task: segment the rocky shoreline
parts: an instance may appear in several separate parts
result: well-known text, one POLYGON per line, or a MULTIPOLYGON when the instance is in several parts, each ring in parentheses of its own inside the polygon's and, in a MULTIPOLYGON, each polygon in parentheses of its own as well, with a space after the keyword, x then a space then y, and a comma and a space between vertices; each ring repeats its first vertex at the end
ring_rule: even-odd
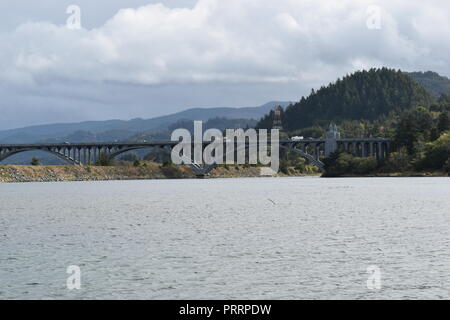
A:
MULTIPOLYGON (((128 180, 163 179, 190 179, 197 178, 189 166, 163 166, 154 163, 143 166, 136 167, 130 166, 33 166, 11 165, 0 165, 0 183, 39 182, 88 181, 128 180)), ((266 175, 262 174, 261 168, 257 167, 232 166, 226 167, 218 167, 213 170, 208 177, 213 178, 261 177, 266 175)), ((278 174, 274 176, 285 176, 282 174, 278 174)))

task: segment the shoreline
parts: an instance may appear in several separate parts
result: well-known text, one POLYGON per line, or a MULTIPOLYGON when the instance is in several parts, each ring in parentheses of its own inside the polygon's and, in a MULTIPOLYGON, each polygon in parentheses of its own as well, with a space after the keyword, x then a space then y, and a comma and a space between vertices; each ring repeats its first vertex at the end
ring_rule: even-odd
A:
MULTIPOLYGON (((0 165, 0 183, 52 182, 91 181, 147 180, 164 179, 198 179, 195 174, 189 166, 175 166, 171 165, 165 166, 155 163, 147 163, 143 166, 136 167, 130 166, 80 166, 64 165, 42 166, 20 165, 0 165)), ((282 177, 299 176, 313 176, 310 174, 303 174, 297 173, 288 175, 280 173, 273 175, 267 175, 261 174, 261 167, 241 166, 221 166, 216 168, 205 178, 209 179, 220 178, 282 177)))
POLYGON ((325 178, 392 178, 425 177, 449 177, 449 173, 437 171, 431 172, 422 172, 408 171, 403 172, 381 173, 362 174, 356 175, 358 174, 346 174, 338 176, 322 176, 325 178))
MULTIPOLYGON (((198 179, 189 166, 165 166, 155 163, 149 163, 145 165, 137 167, 129 166, 72 166, 68 165, 56 166, 6 165, 0 165, 0 183, 52 182, 101 181, 142 180, 169 179, 198 179)), ((293 170, 289 170, 289 174, 280 173, 272 175, 261 174, 261 167, 243 166, 219 166, 212 171, 205 179, 226 178, 289 177, 321 177, 320 173, 315 174, 311 173, 306 174, 293 170)), ((401 177, 448 177, 448 174, 444 172, 396 172, 392 173, 377 173, 362 175, 354 175, 350 174, 334 177, 321 176, 325 178, 362 178, 401 177)))

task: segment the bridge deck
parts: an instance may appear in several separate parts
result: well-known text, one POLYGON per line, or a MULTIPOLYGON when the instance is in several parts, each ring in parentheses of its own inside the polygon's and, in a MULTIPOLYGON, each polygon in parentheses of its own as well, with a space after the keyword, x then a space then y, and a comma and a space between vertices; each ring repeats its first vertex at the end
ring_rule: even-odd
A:
MULTIPOLYGON (((178 141, 164 140, 159 141, 133 142, 106 142, 84 143, 71 143, 67 142, 57 143, 45 143, 23 144, 0 144, 0 148, 18 148, 31 149, 38 148, 77 147, 81 148, 86 147, 141 147, 145 146, 149 147, 160 146, 174 146, 178 144, 178 141)), ((388 142, 391 140, 387 138, 346 138, 344 139, 338 139, 335 141, 340 142, 388 142)), ((295 140, 283 139, 278 142, 281 144, 297 144, 308 143, 312 144, 317 143, 325 143, 326 139, 309 139, 295 140)), ((203 141, 203 144, 210 144, 210 141, 203 141)))

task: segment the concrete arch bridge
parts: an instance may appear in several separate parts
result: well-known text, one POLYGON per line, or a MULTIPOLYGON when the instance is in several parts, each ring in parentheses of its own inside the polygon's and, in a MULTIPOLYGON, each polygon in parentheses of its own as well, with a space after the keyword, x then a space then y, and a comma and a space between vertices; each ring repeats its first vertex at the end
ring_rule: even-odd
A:
MULTIPOLYGON (((0 162, 14 155, 25 152, 32 151, 40 151, 49 153, 68 163, 73 165, 92 164, 96 162, 102 153, 113 159, 122 154, 131 151, 149 148, 156 148, 162 152, 170 153, 173 147, 180 142, 168 141, 131 142, 97 143, 61 143, 39 144, 20 144, 0 145, 0 162)), ((280 148, 293 152, 319 167, 322 171, 324 169, 323 164, 320 159, 329 155, 336 150, 344 150, 356 156, 364 157, 375 156, 379 159, 383 159, 389 151, 390 145, 390 140, 381 138, 368 138, 340 139, 340 137, 330 138, 328 135, 326 139, 303 139, 294 141, 289 139, 280 140, 279 143, 280 148)), ((203 165, 192 162, 191 166, 195 173, 199 175, 204 175, 210 172, 214 167, 214 165, 203 165)), ((204 147, 211 143, 205 141, 202 146, 204 147)), ((245 148, 249 147, 247 142, 245 148)))

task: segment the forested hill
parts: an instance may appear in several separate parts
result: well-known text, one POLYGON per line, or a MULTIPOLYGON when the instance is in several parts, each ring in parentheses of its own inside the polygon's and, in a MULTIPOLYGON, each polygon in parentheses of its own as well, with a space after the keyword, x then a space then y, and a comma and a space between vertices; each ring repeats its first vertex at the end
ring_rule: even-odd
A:
POLYGON ((450 94, 450 79, 444 76, 442 76, 435 72, 429 71, 425 72, 417 72, 405 73, 413 78, 426 89, 430 93, 436 98, 439 98, 441 94, 450 94))
MULTIPOLYGON (((394 110, 400 110, 419 105, 428 107, 433 101, 431 96, 425 89, 404 72, 383 68, 381 69, 372 69, 368 71, 359 71, 338 80, 336 82, 311 93, 307 98, 303 97, 300 102, 288 106, 283 114, 283 123, 284 129, 290 131, 315 125, 323 125, 332 121, 339 122, 345 120, 373 120, 394 110)), ((259 121, 257 128, 270 128, 272 124, 272 112, 259 121)))

